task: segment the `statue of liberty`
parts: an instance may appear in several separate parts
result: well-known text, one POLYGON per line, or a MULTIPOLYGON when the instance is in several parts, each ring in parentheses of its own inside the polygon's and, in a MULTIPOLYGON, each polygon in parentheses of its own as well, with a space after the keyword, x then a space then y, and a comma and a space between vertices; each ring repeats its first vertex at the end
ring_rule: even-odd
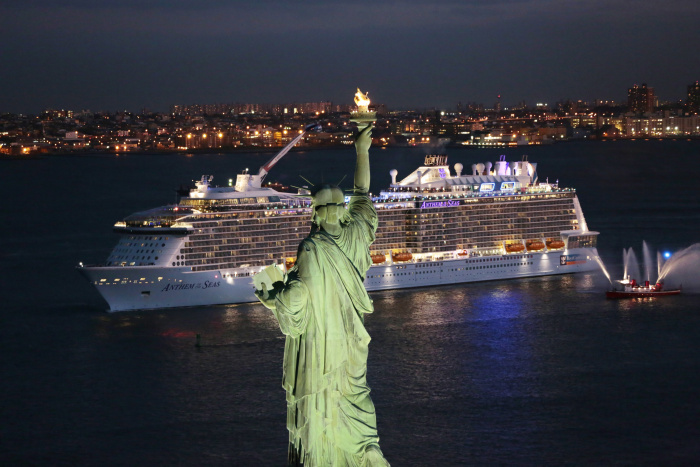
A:
POLYGON ((375 410, 370 397, 366 379, 369 336, 364 326, 364 315, 373 311, 372 303, 363 284, 364 276, 372 263, 369 248, 374 240, 378 223, 377 214, 368 195, 370 178, 369 155, 372 128, 370 124, 360 132, 355 141, 357 156, 353 193, 346 211, 343 191, 336 186, 327 185, 317 186, 312 190, 313 214, 311 234, 300 243, 296 263, 284 280, 274 283, 269 291, 265 284, 256 293, 263 304, 273 312, 286 338, 283 371, 283 384, 287 397, 287 426, 289 433, 289 465, 312 467, 323 466, 389 466, 379 447, 375 410))

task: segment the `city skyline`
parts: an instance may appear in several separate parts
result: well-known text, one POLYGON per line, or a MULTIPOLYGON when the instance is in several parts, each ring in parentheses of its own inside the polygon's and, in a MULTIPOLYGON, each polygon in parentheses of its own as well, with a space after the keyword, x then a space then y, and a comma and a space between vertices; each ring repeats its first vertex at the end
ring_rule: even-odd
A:
POLYGON ((477 1, 397 2, 308 2, 294 6, 278 1, 266 1, 251 5, 246 2, 209 0, 193 4, 181 1, 153 1, 146 5, 130 0, 108 5, 80 0, 68 0, 57 5, 47 0, 30 0, 21 4, 0 5, 0 25, 8 38, 0 47, 5 64, 0 73, 0 112, 37 113, 47 108, 89 109, 93 111, 140 110, 166 111, 173 105, 249 102, 272 103, 330 101, 336 104, 351 104, 356 86, 369 91, 371 100, 393 109, 454 107, 457 103, 479 102, 491 107, 499 94, 505 106, 524 100, 530 105, 567 99, 624 101, 629 86, 645 83, 654 88, 659 100, 683 100, 687 86, 700 77, 700 31, 695 27, 700 7, 695 1, 673 0, 662 4, 648 0, 635 2, 607 1, 502 0, 484 5, 477 1))

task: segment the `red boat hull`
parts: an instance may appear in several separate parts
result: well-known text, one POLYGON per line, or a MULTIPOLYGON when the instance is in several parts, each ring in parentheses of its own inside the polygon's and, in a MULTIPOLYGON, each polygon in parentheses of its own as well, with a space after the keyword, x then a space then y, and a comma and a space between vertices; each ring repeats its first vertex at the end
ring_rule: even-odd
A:
POLYGON ((641 291, 637 292, 633 291, 606 291, 606 297, 610 299, 635 298, 642 298, 663 296, 676 295, 680 294, 682 290, 664 290, 660 291, 641 291))

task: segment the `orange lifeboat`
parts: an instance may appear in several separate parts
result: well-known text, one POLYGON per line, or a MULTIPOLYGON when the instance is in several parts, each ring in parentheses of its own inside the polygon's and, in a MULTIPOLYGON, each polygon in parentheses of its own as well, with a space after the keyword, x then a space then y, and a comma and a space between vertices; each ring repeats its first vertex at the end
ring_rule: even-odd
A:
POLYGON ((546 245, 548 249, 559 249, 564 248, 565 244, 564 241, 558 240, 546 240, 546 245))
POLYGON ((407 252, 399 252, 401 253, 396 253, 392 254, 392 260, 395 261, 408 261, 412 259, 412 254, 407 252))
POLYGON ((468 256, 469 252, 468 254, 467 250, 462 250, 457 253, 458 256, 468 256))
POLYGON ((516 243, 514 244, 509 244, 505 246, 506 252, 511 253, 519 252, 524 251, 525 247, 522 243, 516 243))
POLYGON ((386 261, 386 256, 383 254, 372 254, 371 257, 373 264, 380 264, 386 261))
POLYGON ((291 269, 295 264, 296 260, 296 258, 287 258, 285 262, 286 266, 287 269, 291 269))
POLYGON ((528 251, 536 251, 544 249, 545 245, 542 241, 536 240, 532 241, 527 241, 526 243, 526 247, 528 251))

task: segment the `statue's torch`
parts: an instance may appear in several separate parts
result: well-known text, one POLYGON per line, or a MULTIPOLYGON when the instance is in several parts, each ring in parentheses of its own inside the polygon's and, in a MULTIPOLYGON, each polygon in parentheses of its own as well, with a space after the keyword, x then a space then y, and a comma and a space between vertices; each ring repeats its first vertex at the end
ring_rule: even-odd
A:
POLYGON ((357 106, 357 110, 351 112, 351 117, 350 121, 356 123, 360 132, 374 121, 376 120, 376 112, 369 111, 370 100, 368 97, 368 93, 362 93, 359 88, 358 88, 354 98, 355 103, 357 106))

